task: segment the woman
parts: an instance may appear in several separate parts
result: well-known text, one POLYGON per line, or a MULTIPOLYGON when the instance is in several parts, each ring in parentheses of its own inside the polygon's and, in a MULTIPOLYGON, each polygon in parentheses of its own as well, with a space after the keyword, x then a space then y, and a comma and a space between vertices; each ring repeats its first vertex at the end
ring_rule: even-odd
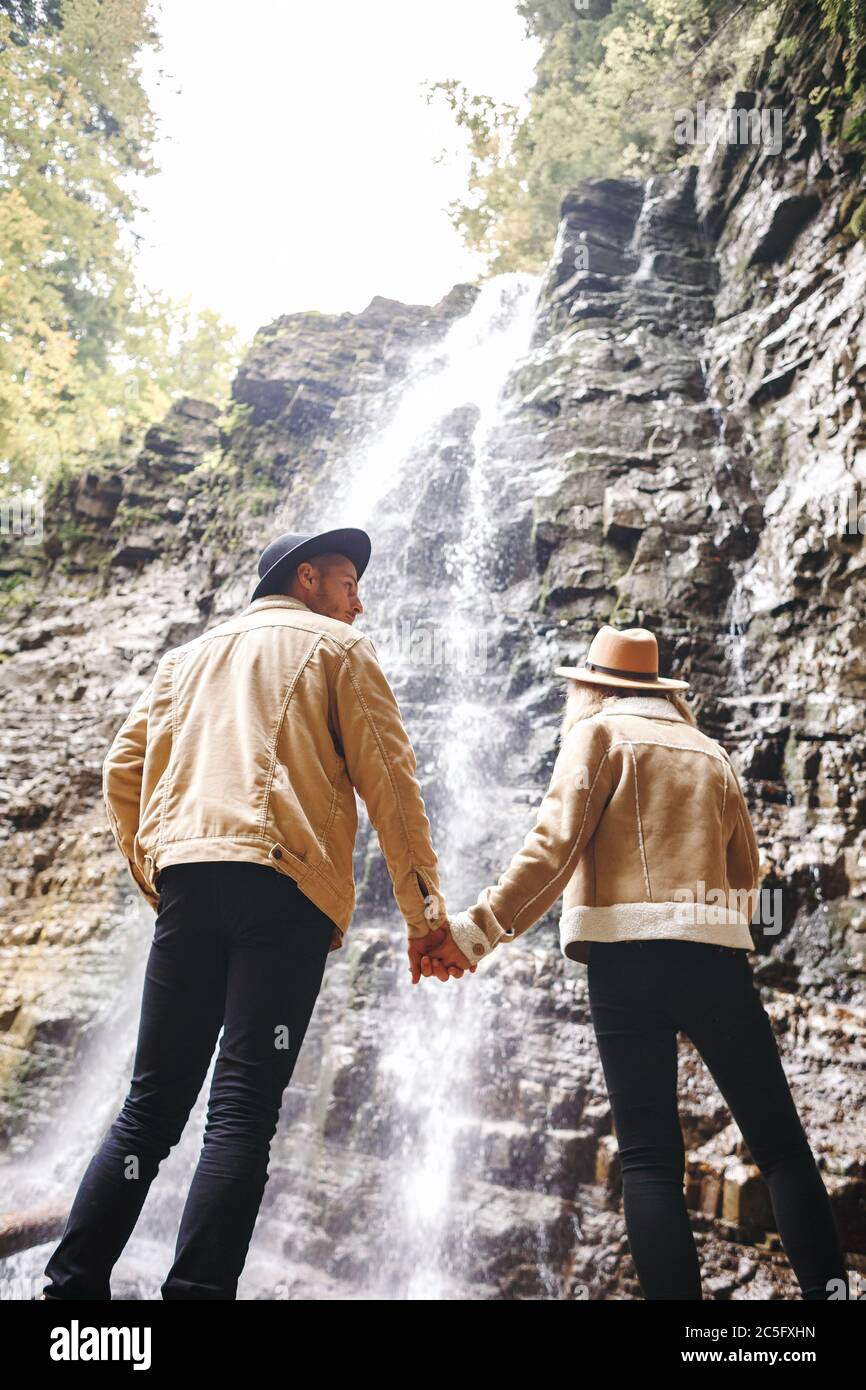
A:
POLYGON ((486 888, 472 907, 450 919, 451 936, 421 962, 420 973, 447 980, 530 928, 563 896, 559 938, 565 957, 588 964, 588 997, 619 1148, 626 1234, 645 1298, 701 1300, 699 1263, 684 1198, 685 1153, 677 1106, 677 1033, 690 1037, 713 1076, 768 1186, 779 1234, 806 1300, 848 1296, 844 1258, 826 1190, 791 1095, 771 1025, 753 980, 748 951, 755 948, 749 929, 758 899, 759 855, 749 812, 733 766, 721 745, 702 732, 680 693, 689 683, 659 676, 656 639, 646 628, 617 630, 605 624, 594 637, 584 666, 555 668, 570 680, 559 754, 535 826, 496 885, 486 888))

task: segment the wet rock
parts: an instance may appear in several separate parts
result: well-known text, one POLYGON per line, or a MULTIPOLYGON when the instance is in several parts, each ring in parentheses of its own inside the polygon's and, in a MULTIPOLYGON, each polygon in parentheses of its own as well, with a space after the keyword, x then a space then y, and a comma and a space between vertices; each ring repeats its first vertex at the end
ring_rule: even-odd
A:
MULTIPOLYGON (((697 167, 648 179, 592 179, 566 192, 527 356, 515 365, 496 421, 462 396, 434 431, 417 431, 406 476, 395 478, 375 514, 375 550, 364 601, 395 644, 453 611, 455 584, 485 640, 485 661, 467 670, 436 645, 396 681, 436 839, 451 837, 455 904, 497 876, 530 827, 554 758, 562 697, 552 667, 580 660, 600 622, 656 628, 665 672, 692 680, 702 724, 730 750, 747 788, 766 869, 764 885, 781 896, 780 921, 756 932, 755 975, 852 1259, 866 1251, 861 1109, 866 1010, 866 735, 863 728, 863 416, 866 250, 841 231, 866 193, 858 160, 827 147, 806 103, 807 67, 788 63, 781 87, 737 95, 736 106, 785 104, 785 153, 718 144, 697 167), (463 747, 485 749, 465 807, 443 790, 457 719, 468 721, 463 747), (483 490, 473 470, 480 439, 490 467, 483 490), (456 522, 475 506, 470 544, 460 543, 456 522)), ((236 378, 230 422, 205 403, 180 401, 134 459, 89 474, 51 511, 61 536, 2 636, 0 676, 7 740, 0 833, 5 868, 0 933, 0 1118, 5 1136, 25 1150, 90 1074, 76 1050, 139 974, 152 913, 136 902, 103 817, 98 775, 107 746, 162 653, 247 603, 263 534, 320 521, 359 459, 358 448, 397 420, 407 373, 435 365, 450 325, 472 312, 480 287, 459 284, 434 307, 375 298, 360 315, 290 314, 263 328, 236 378)), ((619 1154, 581 971, 561 959, 554 911, 471 981, 465 1013, 418 991, 406 1005, 405 946, 376 836, 361 807, 352 939, 331 963, 281 1117, 250 1269, 254 1297, 349 1296, 380 1286, 402 1298, 411 1274, 429 1291, 436 1268, 459 1298, 640 1298, 622 1222, 619 1154), (435 1197, 440 1222, 423 1222, 435 1197)), ((678 1086, 686 1149, 685 1192, 711 1298, 796 1297, 768 1207, 766 1186, 699 1054, 682 1039, 678 1086)), ((174 1232, 200 1137, 192 1125, 174 1183, 153 1192, 159 1229, 174 1232)), ((814 69, 840 61, 814 34, 814 69)), ((145 1287, 132 1265, 117 1287, 145 1287)), ((119 1094, 125 1077, 118 1050, 111 1053, 119 1094)))
POLYGON ((117 548, 111 555, 111 565, 120 566, 134 569, 155 558, 161 553, 161 540, 158 534, 145 532, 131 533, 117 548))
POLYGON ((175 403, 162 423, 147 432, 144 442, 144 461, 153 468, 174 473, 189 472, 201 461, 202 456, 218 444, 218 433, 215 423, 219 414, 218 406, 187 397, 175 403))
POLYGON ((110 523, 114 516, 123 492, 123 476, 118 472, 101 473, 95 470, 87 470, 78 481, 74 492, 73 509, 79 514, 101 522, 110 523))
POLYGON ((773 1224, 773 1215, 768 1190, 759 1170, 752 1165, 732 1164, 725 1171, 723 1180, 721 1218, 739 1228, 750 1228, 765 1229, 773 1224))

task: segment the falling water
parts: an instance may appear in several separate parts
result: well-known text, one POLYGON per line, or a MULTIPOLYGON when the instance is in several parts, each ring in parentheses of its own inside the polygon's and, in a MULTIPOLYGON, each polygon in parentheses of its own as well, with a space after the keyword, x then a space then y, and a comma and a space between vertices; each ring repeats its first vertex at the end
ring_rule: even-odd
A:
MULTIPOLYGON (((27 1211, 42 1205, 67 1209, 91 1156, 121 1107, 133 1069, 142 985, 153 932, 154 915, 135 891, 111 934, 111 948, 117 955, 115 995, 103 1001, 81 1052, 50 1124, 24 1154, 10 1156, 2 1170, 3 1211, 27 1211)), ((159 1287, 171 1263, 177 1229, 201 1143, 210 1086, 217 1057, 216 1051, 181 1139, 162 1164, 135 1230, 112 1274, 113 1297, 137 1300, 159 1300, 159 1287)), ((39 1298, 45 1285, 44 1268, 56 1239, 0 1260, 0 1299, 39 1298)))
MULTIPOLYGON (((432 829, 442 885, 451 912, 469 903, 480 889, 472 851, 486 828, 477 804, 490 744, 488 731, 494 716, 502 723, 498 692, 485 690, 488 603, 486 577, 495 562, 496 531, 491 519, 491 492, 496 486, 495 436, 506 407, 505 390, 510 376, 530 346, 541 277, 508 273, 486 282, 469 314, 454 323, 441 343, 416 354, 400 399, 387 424, 358 450, 347 471, 352 481, 343 496, 319 507, 311 526, 364 525, 375 535, 416 489, 417 475, 455 414, 470 407, 475 421, 463 445, 470 462, 460 515, 436 517, 440 533, 453 532, 444 557, 449 582, 436 593, 436 619, 445 640, 437 650, 438 671, 424 670, 430 646, 394 641, 393 613, 400 582, 391 571, 364 581, 365 614, 359 625, 372 633, 389 678, 398 689, 405 679, 445 678, 447 727, 437 771, 445 815, 432 829)), ((401 988, 390 1011, 378 1000, 384 1039, 378 1061, 379 1079, 405 1121, 405 1141, 377 1231, 369 1233, 379 1274, 365 1291, 365 1297, 426 1299, 446 1297, 461 1281, 459 1248, 455 1255, 451 1217, 460 1186, 455 1173, 464 1132, 472 1128, 472 1078, 481 1013, 472 994, 479 980, 422 982, 416 989, 401 988)), ((415 622, 427 625, 430 614, 418 611, 415 622)))
POLYGON ((349 524, 363 526, 376 520, 377 510, 388 493, 404 479, 414 455, 438 433, 449 414, 462 406, 475 406, 479 416, 473 443, 477 455, 496 417, 501 390, 517 358, 527 347, 532 329, 540 277, 505 273, 485 282, 469 314, 455 320, 442 341, 419 350, 413 357, 394 412, 386 425, 371 432, 343 471, 349 480, 343 496, 317 500, 317 515, 322 524, 331 524, 337 508, 349 524))
POLYGON ((748 628, 751 616, 749 593, 744 584, 742 576, 738 576, 731 594, 728 607, 728 652, 730 667, 731 692, 735 701, 743 697, 747 689, 747 664, 746 657, 748 628))
MULTIPOLYGON (((508 378, 530 345, 540 278, 505 274, 484 284, 470 312, 454 322, 440 342, 416 351, 391 412, 340 465, 340 476, 350 480, 342 495, 316 495, 313 515, 292 517, 292 529, 311 530, 342 524, 361 525, 384 537, 407 492, 411 498, 425 454, 435 460, 438 438, 456 411, 464 418, 463 456, 467 472, 459 514, 435 517, 438 534, 451 536, 444 558, 448 581, 436 592, 436 618, 448 643, 436 650, 437 671, 419 670, 418 648, 386 644, 397 578, 389 569, 394 557, 380 551, 364 586, 365 614, 358 626, 376 636, 380 658, 392 683, 435 677, 448 724, 436 775, 447 814, 432 826, 441 879, 452 912, 472 901, 480 888, 472 852, 484 828, 477 806, 478 790, 488 778, 486 729, 493 717, 504 724, 495 689, 486 694, 487 630, 486 578, 495 562, 495 530, 491 523, 491 491, 496 485, 495 434, 502 421, 508 378)), ((379 1045, 377 1084, 389 1092, 398 1158, 381 1194, 378 1227, 367 1236, 380 1277, 368 1277, 356 1297, 439 1298, 461 1282, 460 1257, 448 1235, 459 1183, 455 1172, 462 1132, 474 1124, 472 1086, 480 1014, 477 993, 484 972, 462 982, 424 981, 413 990, 405 977, 389 998, 372 1000, 379 1045)), ((149 941, 150 912, 134 900, 129 969, 110 1016, 79 1065, 68 1103, 44 1149, 16 1169, 6 1209, 50 1197, 69 1198, 91 1154, 122 1103, 131 1069, 144 964, 149 941)), ((123 1297, 154 1299, 168 1266, 182 1206, 198 1153, 215 1055, 182 1139, 162 1165, 133 1236, 114 1271, 113 1289, 123 1297)), ((3 1279, 22 1281, 38 1293, 52 1241, 0 1263, 3 1279)), ((238 1297, 279 1297, 276 1280, 253 1273, 253 1246, 238 1297)), ((306 1145, 312 1155, 320 1141, 308 1125, 302 1135, 289 1130, 293 1173, 306 1170, 306 1145)), ((261 1250, 274 1249, 274 1269, 280 1269, 279 1226, 264 1210, 255 1236, 261 1250)), ((323 996, 350 989, 339 965, 326 972, 323 996)), ((330 1076, 327 1035, 318 1081, 324 1113, 330 1076)), ((420 769, 426 792, 435 768, 429 763, 420 769)), ((395 948, 401 950, 392 912, 387 924, 395 948)), ((362 931, 365 917, 361 902, 356 929, 362 931)), ((364 1134, 348 1140, 365 1148, 364 1134)), ((420 623, 431 616, 419 606, 420 623)))
MULTIPOLYGON (((480 888, 473 850, 486 825, 479 811, 479 796, 485 793, 490 723, 502 717, 497 692, 485 687, 489 600, 486 576, 494 566, 496 533, 490 496, 496 482, 494 439, 503 407, 503 390, 520 357, 529 349, 540 280, 530 276, 500 276, 486 286, 471 314, 448 335, 449 364, 443 373, 441 405, 447 410, 471 401, 478 413, 471 437, 471 458, 464 510, 455 520, 455 535, 446 557, 451 580, 442 621, 448 633, 447 734, 439 769, 447 814, 442 825, 433 828, 442 885, 452 912, 472 901, 480 888)), ((400 1182, 403 1297, 423 1299, 446 1297, 461 1281, 460 1242, 454 1243, 451 1218, 460 1194, 458 1167, 463 1131, 472 1129, 473 1080, 483 1014, 472 992, 481 982, 473 979, 457 983, 422 982, 426 1007, 421 1013, 416 998, 407 997, 380 1065, 401 1077, 406 1101, 416 1106, 412 1148, 400 1182), (431 1047, 431 1038, 447 1040, 447 1053, 441 1044, 431 1047)), ((391 1284, 391 1297, 401 1292, 391 1284)))

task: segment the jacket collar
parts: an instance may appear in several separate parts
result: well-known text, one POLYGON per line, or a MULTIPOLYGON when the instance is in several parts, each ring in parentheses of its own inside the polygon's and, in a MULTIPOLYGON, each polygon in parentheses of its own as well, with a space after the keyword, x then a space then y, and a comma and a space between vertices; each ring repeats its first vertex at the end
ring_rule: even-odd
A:
MULTIPOLYGON (((614 699, 605 704, 603 713, 643 715, 647 717, 687 722, 671 702, 663 696, 635 694, 614 699)), ((272 606, 284 606, 311 611, 302 601, 291 596, 282 594, 263 595, 250 603, 244 611, 248 613, 272 606)))
POLYGON ((246 613, 255 612, 271 606, 284 606, 311 611, 302 601, 291 596, 282 594, 264 595, 248 604, 244 612, 246 613))
POLYGON ((655 718, 686 722, 684 717, 667 698, 661 695, 635 694, 614 699, 604 705, 603 714, 632 714, 655 718))

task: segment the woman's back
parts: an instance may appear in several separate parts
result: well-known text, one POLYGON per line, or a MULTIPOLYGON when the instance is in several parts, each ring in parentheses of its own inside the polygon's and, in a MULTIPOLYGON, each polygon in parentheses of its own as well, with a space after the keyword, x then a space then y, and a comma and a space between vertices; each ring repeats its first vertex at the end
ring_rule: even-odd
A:
MULTIPOLYGON (((678 1036, 685 1032, 705 1060, 767 1182, 780 1234, 806 1300, 826 1299, 847 1288, 844 1258, 830 1203, 787 1083, 770 1022, 754 983, 747 951, 755 947, 749 930, 761 876, 758 847, 742 789, 724 748, 699 729, 681 693, 689 682, 660 675, 656 638, 645 628, 618 630, 605 624, 594 637, 582 666, 556 668, 570 683, 555 766, 534 826, 496 884, 484 888, 472 906, 449 921, 458 965, 480 958, 529 929, 562 896, 560 939, 564 955, 588 965, 587 992, 617 1139, 629 1242, 644 1294, 653 1299, 702 1299, 700 1267, 686 1207, 683 1181, 686 1157, 677 1104, 678 1036)), ((702 1212, 720 1216, 722 1184, 701 1195, 702 1212)))
POLYGON ((568 731, 578 763, 602 736, 608 794, 590 839, 565 890, 560 928, 563 951, 572 958, 583 958, 567 948, 575 942, 673 936, 753 949, 749 928, 758 881, 759 855, 750 818, 734 769, 722 747, 685 718, 665 696, 627 696, 610 700, 590 719, 577 721, 568 731))

